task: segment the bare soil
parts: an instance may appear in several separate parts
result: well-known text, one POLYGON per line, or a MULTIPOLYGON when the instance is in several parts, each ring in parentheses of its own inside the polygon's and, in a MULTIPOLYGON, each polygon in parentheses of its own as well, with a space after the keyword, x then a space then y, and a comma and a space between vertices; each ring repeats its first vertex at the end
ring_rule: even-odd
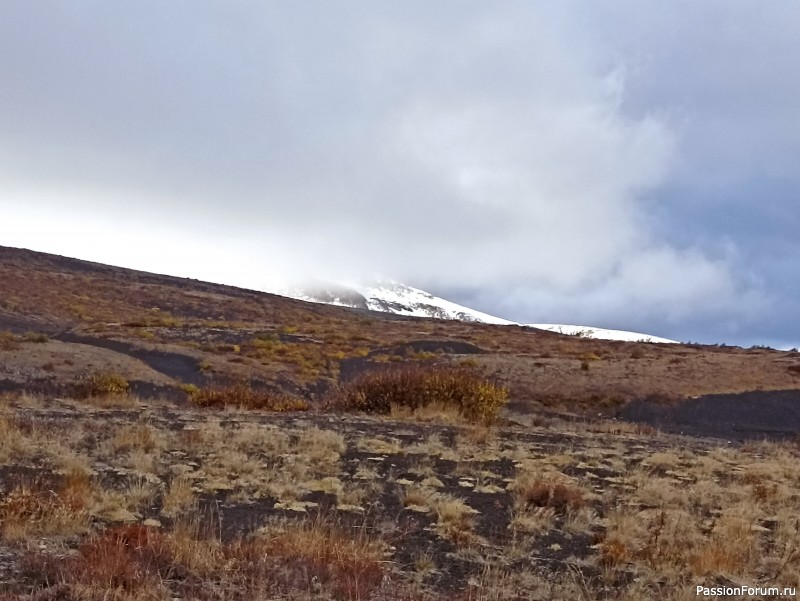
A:
POLYGON ((782 390, 778 391, 753 391, 736 394, 706 395, 674 403, 661 403, 644 400, 629 402, 617 416, 630 422, 643 423, 666 431, 696 436, 717 437, 739 441, 764 439, 783 440, 796 440, 800 434, 800 390, 782 390))

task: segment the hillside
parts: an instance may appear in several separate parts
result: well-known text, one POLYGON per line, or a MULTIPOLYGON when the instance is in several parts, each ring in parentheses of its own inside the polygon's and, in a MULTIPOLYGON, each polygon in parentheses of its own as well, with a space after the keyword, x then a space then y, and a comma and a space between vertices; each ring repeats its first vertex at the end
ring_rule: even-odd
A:
POLYGON ((800 356, 794 353, 709 346, 668 344, 638 344, 562 335, 526 327, 416 318, 304 302, 266 293, 140 272, 23 250, 0 247, 0 330, 16 335, 44 334, 49 340, 36 344, 21 339, 22 350, 4 350, 0 374, 0 387, 52 390, 94 371, 119 371, 145 396, 181 397, 181 385, 207 386, 245 379, 260 387, 275 388, 314 401, 341 377, 382 364, 406 360, 457 362, 467 360, 510 388, 513 409, 524 412, 541 407, 609 412, 632 399, 654 396, 677 399, 704 394, 798 388, 800 356))
POLYGON ((800 582, 799 521, 800 354, 754 349, 596 340, 524 327, 413 317, 312 303, 209 283, 144 273, 18 249, 0 248, 0 601, 278 601, 508 601, 602 599, 685 601, 701 586, 798 586, 800 582))

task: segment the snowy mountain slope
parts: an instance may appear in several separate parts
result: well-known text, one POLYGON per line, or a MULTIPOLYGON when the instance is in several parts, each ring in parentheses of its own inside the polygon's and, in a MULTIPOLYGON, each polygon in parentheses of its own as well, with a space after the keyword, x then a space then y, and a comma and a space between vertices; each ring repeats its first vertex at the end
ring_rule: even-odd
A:
POLYGON ((569 335, 600 339, 641 342, 670 343, 676 341, 641 333, 584 326, 557 324, 521 324, 469 308, 435 296, 422 290, 393 281, 380 280, 374 286, 330 284, 317 284, 284 290, 276 293, 301 300, 377 311, 401 315, 465 321, 503 325, 523 325, 569 335))
POLYGON ((352 285, 314 285, 300 289, 292 289, 284 292, 284 295, 303 300, 371 310, 401 315, 506 325, 518 325, 513 322, 462 306, 438 297, 419 289, 396 282, 386 280, 377 282, 374 286, 352 285))
POLYGON ((635 342, 670 343, 675 343, 676 341, 651 335, 634 332, 585 326, 554 324, 525 324, 530 327, 552 331, 558 333, 596 339, 628 341, 635 342))

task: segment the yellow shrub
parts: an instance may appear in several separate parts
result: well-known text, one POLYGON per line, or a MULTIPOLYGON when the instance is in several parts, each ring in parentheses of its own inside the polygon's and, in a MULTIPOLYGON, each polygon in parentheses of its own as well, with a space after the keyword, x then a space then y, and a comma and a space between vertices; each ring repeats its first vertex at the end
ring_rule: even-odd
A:
POLYGON ((339 387, 331 403, 335 408, 386 414, 396 407, 415 409, 436 403, 457 408, 460 413, 469 419, 487 423, 492 422, 508 401, 508 390, 492 382, 473 370, 461 367, 440 366, 428 367, 414 365, 389 368, 368 372, 339 387))

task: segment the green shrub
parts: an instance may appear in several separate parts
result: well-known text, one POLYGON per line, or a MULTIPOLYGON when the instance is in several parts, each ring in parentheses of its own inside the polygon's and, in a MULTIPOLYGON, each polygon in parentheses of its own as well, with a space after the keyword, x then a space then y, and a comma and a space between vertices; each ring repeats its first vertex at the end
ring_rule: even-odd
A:
POLYGON ((508 401, 508 390, 492 382, 474 370, 463 367, 409 365, 370 371, 339 387, 330 403, 334 408, 372 413, 388 414, 393 407, 416 409, 435 403, 453 407, 470 420, 491 423, 508 401))
POLYGON ((310 407, 309 402, 303 399, 294 398, 284 394, 265 390, 256 390, 245 384, 238 384, 231 386, 187 390, 190 400, 195 404, 202 407, 219 408, 227 406, 233 406, 245 409, 280 412, 291 411, 307 411, 310 407))

